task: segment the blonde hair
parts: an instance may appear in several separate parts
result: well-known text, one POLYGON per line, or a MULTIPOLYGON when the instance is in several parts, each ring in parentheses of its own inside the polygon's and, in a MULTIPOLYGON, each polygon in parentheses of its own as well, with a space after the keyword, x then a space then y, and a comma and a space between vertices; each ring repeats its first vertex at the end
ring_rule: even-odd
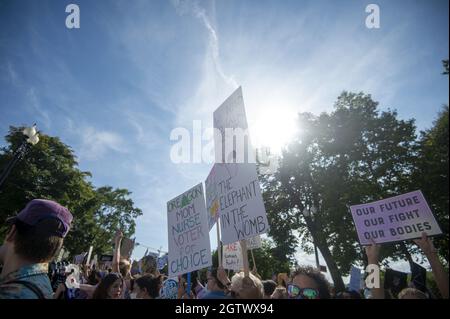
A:
POLYGON ((427 295, 421 291, 417 289, 413 288, 404 288, 398 295, 398 299, 428 299, 427 295), (409 298, 412 297, 414 298, 409 298))
POLYGON ((264 293, 264 288, 262 283, 260 279, 250 273, 248 278, 252 281, 253 285, 248 285, 248 283, 244 282, 245 276, 244 272, 241 272, 234 275, 231 280, 231 290, 239 293, 245 299, 263 299, 264 293))

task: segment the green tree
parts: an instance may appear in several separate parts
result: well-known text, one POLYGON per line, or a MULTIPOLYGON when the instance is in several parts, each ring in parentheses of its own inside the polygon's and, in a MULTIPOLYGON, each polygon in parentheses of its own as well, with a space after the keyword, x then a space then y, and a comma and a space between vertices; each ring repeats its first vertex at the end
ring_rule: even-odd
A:
POLYGON ((441 256, 448 262, 449 255, 448 251, 449 233, 449 106, 444 106, 432 128, 421 133, 421 137, 419 143, 419 155, 417 158, 417 167, 414 176, 414 182, 423 192, 444 234, 445 235, 435 238, 434 243, 439 250, 441 256))
MULTIPOLYGON (((17 214, 31 199, 42 198, 54 200, 67 207, 72 213, 74 217, 72 228, 64 242, 64 247, 70 251, 72 255, 87 251, 90 245, 94 245, 94 253, 108 252, 112 249, 111 241, 115 229, 120 226, 126 236, 131 236, 135 230, 135 218, 142 214, 140 209, 134 207, 133 201, 127 197, 131 194, 125 189, 114 189, 110 187, 101 187, 97 189, 87 180, 92 174, 80 170, 73 151, 70 147, 62 142, 59 138, 40 133, 40 142, 32 147, 22 160, 18 162, 0 189, 0 219, 4 220, 8 217, 17 214)), ((12 157, 14 152, 23 141, 22 127, 10 127, 10 131, 6 138, 7 145, 0 150, 0 168, 5 167, 12 157)), ((3 222, 0 227, 0 240, 4 237, 7 230, 3 222)))
MULTIPOLYGON (((270 235, 275 241, 277 245, 285 247, 288 252, 297 241, 306 252, 312 252, 314 241, 326 262, 335 286, 338 291, 345 288, 341 276, 348 273, 353 263, 361 264, 365 256, 358 242, 352 218, 347 205, 371 201, 399 194, 410 190, 410 178, 414 168, 415 148, 415 128, 413 120, 405 121, 398 119, 395 110, 379 111, 377 102, 373 101, 369 94, 344 92, 338 97, 333 113, 322 113, 319 117, 309 113, 299 113, 298 127, 299 132, 295 139, 283 153, 278 170, 274 176, 263 179, 264 197, 271 225, 270 235), (285 236, 277 229, 283 229, 285 236), (302 214, 311 210, 311 214, 302 214), (276 227, 271 226, 274 220, 276 227)), ((403 255, 404 250, 394 245, 384 245, 384 255, 398 258, 403 255)))

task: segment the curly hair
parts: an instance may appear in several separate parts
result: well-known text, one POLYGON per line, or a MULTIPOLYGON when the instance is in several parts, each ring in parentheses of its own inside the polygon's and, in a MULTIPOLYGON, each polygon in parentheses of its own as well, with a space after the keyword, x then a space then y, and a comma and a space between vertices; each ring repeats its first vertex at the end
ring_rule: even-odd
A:
POLYGON ((320 299, 329 299, 331 298, 330 293, 330 285, 329 283, 323 274, 318 270, 317 269, 310 266, 300 266, 293 272, 291 278, 292 280, 297 276, 301 275, 306 276, 315 281, 317 284, 319 292, 320 299))

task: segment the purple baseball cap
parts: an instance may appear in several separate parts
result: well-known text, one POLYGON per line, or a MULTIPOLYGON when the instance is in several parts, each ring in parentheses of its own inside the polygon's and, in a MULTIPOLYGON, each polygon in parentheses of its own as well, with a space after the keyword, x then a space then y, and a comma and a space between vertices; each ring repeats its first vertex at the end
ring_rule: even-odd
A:
POLYGON ((13 217, 13 220, 19 220, 24 223, 30 226, 34 226, 41 221, 48 218, 55 218, 61 222, 63 226, 63 229, 50 230, 57 235, 63 238, 66 236, 70 228, 73 217, 69 210, 56 202, 50 200, 40 199, 34 199, 29 202, 26 206, 17 216, 13 217))

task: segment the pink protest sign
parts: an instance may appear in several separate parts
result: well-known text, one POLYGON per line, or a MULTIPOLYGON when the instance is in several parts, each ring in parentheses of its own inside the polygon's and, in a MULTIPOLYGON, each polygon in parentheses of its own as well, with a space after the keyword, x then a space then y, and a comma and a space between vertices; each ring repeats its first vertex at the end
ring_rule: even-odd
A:
POLYGON ((429 236, 443 234, 427 203, 421 191, 419 190, 413 192, 365 204, 350 206, 350 210, 357 230, 359 241, 362 245, 370 245, 372 239, 377 243, 393 242, 419 238, 421 237, 422 232, 426 232, 429 236))

